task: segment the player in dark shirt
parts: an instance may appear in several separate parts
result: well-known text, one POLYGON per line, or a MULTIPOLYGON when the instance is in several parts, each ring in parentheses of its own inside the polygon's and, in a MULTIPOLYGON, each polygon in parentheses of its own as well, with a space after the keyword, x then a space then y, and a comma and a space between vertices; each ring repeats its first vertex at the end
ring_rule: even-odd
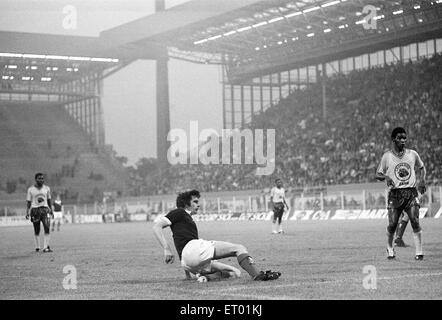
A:
POLYGON ((197 213, 200 207, 199 203, 200 193, 196 190, 192 190, 178 195, 176 202, 177 208, 168 213, 167 215, 158 217, 154 222, 153 230, 156 237, 164 249, 165 260, 166 264, 174 262, 174 256, 171 249, 162 232, 163 228, 170 226, 172 231, 175 246, 184 269, 186 273, 187 278, 191 278, 191 273, 200 279, 205 277, 204 281, 228 277, 239 277, 240 273, 239 269, 216 260, 236 256, 239 264, 254 280, 260 281, 275 280, 282 274, 279 272, 273 272, 269 270, 265 272, 257 269, 253 260, 246 249, 243 245, 220 241, 207 241, 198 237, 198 229, 191 215, 197 213))
POLYGON ((53 203, 53 211, 54 217, 51 224, 52 226, 52 232, 56 231, 55 230, 55 226, 57 225, 57 231, 61 231, 60 230, 61 221, 63 217, 63 204, 62 204, 60 195, 58 194, 56 198, 53 203))

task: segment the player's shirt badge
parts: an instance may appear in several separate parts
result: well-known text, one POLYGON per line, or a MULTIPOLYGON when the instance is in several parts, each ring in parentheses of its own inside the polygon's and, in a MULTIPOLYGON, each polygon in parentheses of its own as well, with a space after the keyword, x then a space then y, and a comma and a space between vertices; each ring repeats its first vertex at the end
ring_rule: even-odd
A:
POLYGON ((407 163, 401 163, 397 164, 394 170, 395 175, 397 179, 401 181, 405 181, 409 179, 411 175, 411 168, 409 164, 407 163))

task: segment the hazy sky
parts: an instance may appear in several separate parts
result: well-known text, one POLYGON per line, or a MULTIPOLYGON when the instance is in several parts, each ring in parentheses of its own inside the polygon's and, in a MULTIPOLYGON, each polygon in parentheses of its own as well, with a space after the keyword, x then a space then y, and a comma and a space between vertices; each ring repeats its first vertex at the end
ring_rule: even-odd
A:
MULTIPOLYGON (((9 31, 88 36, 99 36, 100 32, 128 22, 154 13, 155 0, 0 0, 0 31, 9 31), (69 5, 74 6, 77 11, 77 29, 64 29, 62 20, 67 16, 62 10, 69 5)), ((134 62, 125 68, 105 79, 102 93, 106 138, 106 143, 112 144, 119 155, 128 157, 130 165, 142 157, 156 157, 156 110, 155 61, 140 60, 134 62)), ((199 129, 212 128, 218 131, 222 129, 222 88, 220 82, 220 70, 218 66, 202 65, 171 59, 169 63, 169 86, 171 129, 180 128, 188 131, 190 120, 199 120, 199 129)), ((166 0, 166 8, 181 4, 192 0, 166 0)), ((0 52, 4 50, 0 43, 0 52)))

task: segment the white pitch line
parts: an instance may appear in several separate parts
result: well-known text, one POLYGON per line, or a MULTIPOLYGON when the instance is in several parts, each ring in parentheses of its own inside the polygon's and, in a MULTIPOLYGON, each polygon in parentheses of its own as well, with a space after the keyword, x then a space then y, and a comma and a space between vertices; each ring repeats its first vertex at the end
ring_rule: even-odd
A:
MULTIPOLYGON (((395 280, 403 278, 424 277, 438 276, 442 276, 442 272, 438 272, 436 273, 415 274, 385 277, 378 277, 377 280, 395 280)), ((217 293, 235 291, 245 289, 250 289, 253 287, 247 286, 238 286, 234 287, 225 288, 209 289, 204 292, 211 293, 215 292, 217 293)), ((359 279, 354 279, 342 279, 321 281, 311 282, 308 283, 309 285, 314 284, 328 284, 332 283, 355 282, 361 282, 363 278, 359 279)), ((293 287, 307 284, 304 282, 300 283, 292 283, 288 284, 272 285, 268 287, 261 287, 258 289, 271 289, 280 288, 293 287)))

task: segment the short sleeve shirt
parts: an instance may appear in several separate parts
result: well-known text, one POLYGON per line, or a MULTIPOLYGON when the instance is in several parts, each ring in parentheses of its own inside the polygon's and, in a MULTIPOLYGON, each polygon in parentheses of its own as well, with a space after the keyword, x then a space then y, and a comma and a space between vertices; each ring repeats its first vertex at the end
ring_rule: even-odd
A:
POLYGON ((281 188, 274 187, 271 189, 270 196, 273 197, 273 203, 283 203, 285 196, 285 192, 284 188, 281 187, 281 188))
POLYGON ((26 200, 31 202, 31 208, 45 207, 49 207, 48 202, 48 200, 51 200, 51 192, 49 187, 45 185, 43 185, 40 189, 34 186, 29 187, 27 191, 27 196, 26 200))
POLYGON ((417 166, 421 169, 424 165, 420 157, 416 151, 409 149, 405 149, 404 153, 401 158, 390 150, 384 153, 383 155, 377 171, 382 173, 386 175, 392 179, 394 183, 395 189, 406 188, 412 188, 416 186, 416 177, 414 167, 417 166))
POLYGON ((198 239, 198 232, 197 227, 195 223, 190 214, 183 209, 179 208, 168 213, 165 217, 170 220, 171 224, 170 228, 171 228, 176 249, 181 260, 181 254, 183 249, 188 242, 195 239, 198 239))

